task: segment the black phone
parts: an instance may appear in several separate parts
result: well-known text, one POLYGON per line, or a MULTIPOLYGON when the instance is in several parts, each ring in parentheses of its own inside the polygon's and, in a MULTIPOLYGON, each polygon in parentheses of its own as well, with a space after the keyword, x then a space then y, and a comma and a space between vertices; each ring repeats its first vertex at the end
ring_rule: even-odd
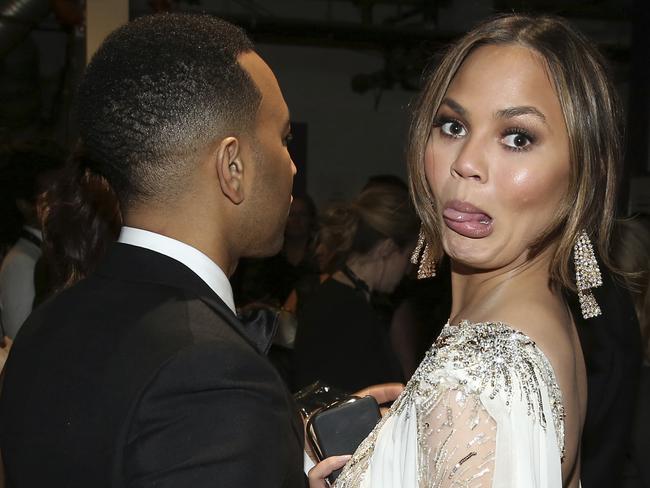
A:
MULTIPOLYGON (((313 450, 320 461, 331 456, 353 454, 362 441, 369 435, 381 417, 379 406, 373 396, 367 396, 362 398, 352 397, 324 408, 313 414, 308 423, 308 434, 313 450)), ((333 472, 328 478, 332 484, 342 470, 340 469, 333 472)))

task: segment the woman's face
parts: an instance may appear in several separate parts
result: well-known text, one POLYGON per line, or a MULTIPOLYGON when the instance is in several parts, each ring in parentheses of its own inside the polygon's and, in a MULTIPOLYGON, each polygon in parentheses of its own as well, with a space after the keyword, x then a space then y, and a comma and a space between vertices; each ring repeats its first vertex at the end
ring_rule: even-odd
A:
POLYGON ((526 261, 530 246, 550 225, 560 209, 567 192, 570 172, 568 135, 559 101, 541 58, 535 52, 517 45, 481 46, 466 59, 453 80, 438 111, 425 153, 425 171, 428 182, 437 202, 444 223, 442 233, 444 251, 456 262, 473 268, 485 270, 516 266, 526 261))

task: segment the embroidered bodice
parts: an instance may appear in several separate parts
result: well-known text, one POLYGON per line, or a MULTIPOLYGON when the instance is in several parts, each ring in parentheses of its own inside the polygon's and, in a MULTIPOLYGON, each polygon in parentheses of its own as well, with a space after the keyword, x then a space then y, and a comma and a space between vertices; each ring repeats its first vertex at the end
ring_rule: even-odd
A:
POLYGON ((447 324, 390 410, 357 450, 335 484, 336 488, 346 488, 366 486, 437 487, 465 487, 492 486, 492 480, 499 479, 522 483, 503 486, 561 486, 560 460, 564 452, 564 411, 560 390, 548 359, 529 337, 503 323, 470 323, 466 321, 457 326, 447 324), (536 469, 542 473, 529 485, 524 471, 536 469), (522 471, 522 475, 510 474, 510 470, 522 471))

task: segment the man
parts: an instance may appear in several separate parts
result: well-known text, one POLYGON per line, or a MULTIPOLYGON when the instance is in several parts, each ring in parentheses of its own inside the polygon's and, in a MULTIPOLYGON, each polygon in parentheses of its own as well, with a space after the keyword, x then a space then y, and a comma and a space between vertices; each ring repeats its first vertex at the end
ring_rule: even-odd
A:
MULTIPOLYGON (((124 224, 118 243, 114 244, 94 273, 38 308, 21 329, 8 361, 0 406, 0 441, 9 487, 92 487, 304 487, 302 468, 303 435, 288 392, 265 356, 272 331, 248 330, 236 317, 228 276, 234 269, 240 256, 268 256, 280 251, 295 168, 287 150, 290 116, 274 75, 239 29, 212 17, 166 15, 138 19, 109 36, 88 67, 79 89, 78 108, 81 142, 87 157, 78 170, 80 186, 90 174, 104 178, 118 199, 124 224)), ((81 195, 76 201, 81 216, 90 211, 81 195)), ((101 239, 89 232, 87 245, 97 245, 101 239)))

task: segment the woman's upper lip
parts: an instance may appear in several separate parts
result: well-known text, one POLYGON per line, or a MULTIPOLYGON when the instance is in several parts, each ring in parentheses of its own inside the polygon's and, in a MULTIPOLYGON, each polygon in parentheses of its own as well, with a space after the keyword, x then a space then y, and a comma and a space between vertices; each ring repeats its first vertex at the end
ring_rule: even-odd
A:
POLYGON ((443 211, 443 216, 455 220, 459 220, 459 214, 470 214, 475 217, 480 217, 484 216, 491 220, 493 219, 489 214, 480 208, 466 201, 455 200, 451 200, 445 203, 443 211))

